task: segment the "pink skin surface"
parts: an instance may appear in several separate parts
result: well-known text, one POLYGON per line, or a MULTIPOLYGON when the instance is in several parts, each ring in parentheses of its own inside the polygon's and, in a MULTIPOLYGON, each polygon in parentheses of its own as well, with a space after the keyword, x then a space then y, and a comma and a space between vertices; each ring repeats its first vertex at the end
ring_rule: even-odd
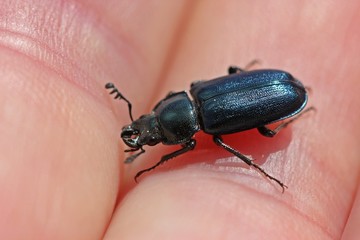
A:
POLYGON ((207 239, 358 239, 360 216, 359 176, 360 166, 360 128, 358 122, 360 118, 360 1, 229 1, 225 4, 221 1, 99 1, 5 0, 0 3, 0 239, 207 239), (170 91, 188 90, 192 81, 225 75, 229 64, 244 66, 256 57, 263 62, 254 68, 276 68, 289 71, 311 89, 309 106, 315 106, 318 111, 310 113, 283 131, 273 139, 263 138, 255 130, 223 137, 225 141, 243 153, 251 155, 267 172, 283 181, 289 187, 283 195, 279 187, 213 144, 210 136, 200 133, 195 136, 198 142, 196 150, 173 160, 156 170, 141 177, 138 185, 132 180, 136 172, 157 162, 162 155, 178 149, 178 146, 158 146, 150 148, 131 165, 124 165, 124 145, 119 138, 121 127, 129 122, 126 104, 112 99, 104 88, 105 82, 114 82, 134 105, 134 117, 149 112, 154 104, 170 91))

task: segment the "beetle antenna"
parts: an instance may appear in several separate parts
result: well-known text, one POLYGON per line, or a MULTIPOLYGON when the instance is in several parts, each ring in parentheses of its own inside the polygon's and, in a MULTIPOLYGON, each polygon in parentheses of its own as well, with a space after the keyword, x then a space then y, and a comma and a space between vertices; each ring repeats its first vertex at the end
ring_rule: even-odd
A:
POLYGON ((128 105, 129 115, 132 122, 134 121, 132 115, 132 105, 129 100, 126 99, 115 86, 113 83, 107 83, 105 86, 106 89, 113 89, 109 94, 111 95, 115 93, 117 94, 115 95, 114 99, 124 100, 128 105))

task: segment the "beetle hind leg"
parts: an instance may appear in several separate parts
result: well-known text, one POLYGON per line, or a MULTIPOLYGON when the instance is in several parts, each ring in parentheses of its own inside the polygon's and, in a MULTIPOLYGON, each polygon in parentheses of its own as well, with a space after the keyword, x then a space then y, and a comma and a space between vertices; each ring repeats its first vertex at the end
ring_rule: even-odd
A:
POLYGON ((278 184, 279 184, 282 189, 282 192, 284 192, 284 189, 288 187, 287 186, 279 180, 276 178, 268 174, 265 170, 255 163, 249 158, 242 154, 238 151, 226 144, 225 144, 220 136, 213 136, 213 141, 219 146, 223 148, 227 151, 231 153, 242 160, 243 161, 250 166, 255 168, 263 174, 269 179, 276 182, 278 184))
POLYGON ((298 119, 306 113, 310 111, 314 111, 316 110, 313 106, 306 109, 302 112, 291 119, 282 123, 273 130, 272 130, 265 126, 262 126, 257 128, 260 134, 267 137, 273 137, 281 130, 289 125, 289 124, 298 119))
POLYGON ((187 152, 194 149, 196 145, 196 141, 195 139, 191 139, 190 141, 184 144, 182 148, 176 151, 169 154, 163 156, 160 161, 151 167, 138 172, 135 176, 134 178, 137 183, 137 178, 141 176, 144 173, 150 171, 154 169, 165 162, 171 159, 187 152))

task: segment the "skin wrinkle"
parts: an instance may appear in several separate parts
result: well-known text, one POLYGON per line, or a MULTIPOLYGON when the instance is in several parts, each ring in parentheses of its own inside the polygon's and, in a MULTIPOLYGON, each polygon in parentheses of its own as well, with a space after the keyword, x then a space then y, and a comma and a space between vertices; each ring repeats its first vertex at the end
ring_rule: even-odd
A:
MULTIPOLYGON (((128 47, 129 43, 124 36, 113 38, 111 30, 96 22, 96 16, 86 9, 76 8, 74 4, 67 4, 61 1, 60 13, 58 18, 50 17, 49 23, 44 26, 37 26, 47 30, 44 37, 42 31, 32 31, 32 25, 44 21, 40 18, 33 21, 29 21, 24 17, 18 19, 13 23, 0 27, 0 41, 4 47, 12 49, 29 57, 34 61, 50 69, 70 82, 75 82, 77 85, 86 90, 94 97, 100 99, 98 92, 104 86, 96 86, 98 82, 91 79, 98 77, 92 74, 85 68, 81 67, 82 62, 78 63, 78 54, 84 54, 75 49, 64 49, 65 46, 72 45, 67 42, 69 37, 62 39, 62 36, 69 36, 69 33, 73 32, 73 36, 77 32, 78 22, 86 22, 86 25, 81 26, 80 34, 90 36, 95 29, 102 31, 96 36, 105 36, 101 42, 112 43, 111 47, 122 53, 117 55, 126 60, 127 63, 134 66, 142 64, 133 64, 140 61, 141 55, 134 52, 135 47, 128 47), (49 25, 53 25, 52 31, 48 31, 49 25), (25 28, 23 23, 31 25, 25 28), (52 19, 60 19, 58 22, 52 19), (21 30, 27 28, 27 32, 21 30), (79 21, 80 17, 85 20, 79 21), (69 10, 73 14, 68 14, 69 10), (21 25, 21 28, 16 27, 21 25)), ((90 42, 91 38, 82 36, 75 39, 85 39, 90 42)), ((13 17, 10 15, 5 18, 13 17)), ((110 76, 105 78, 111 79, 110 76)), ((114 71, 106 71, 111 73, 114 71)))
MULTIPOLYGON (((308 196, 326 196, 328 192, 335 192, 334 184, 324 185, 328 188, 322 188, 318 190, 312 191, 310 187, 306 193, 302 191, 302 194, 294 194, 298 197, 291 202, 296 206, 305 210, 301 212, 298 208, 298 211, 308 218, 313 220, 313 222, 322 222, 320 220, 316 221, 316 219, 322 219, 326 218, 322 211, 319 212, 315 205, 304 205, 304 203, 308 202, 308 196), (314 215, 313 218, 303 212, 307 212, 314 215), (323 194, 317 194, 314 192, 323 192, 323 194)), ((334 182, 338 182, 341 178, 337 173, 334 168, 329 165, 324 164, 324 161, 318 161, 319 157, 312 157, 313 160, 311 165, 307 167, 302 165, 297 165, 297 169, 302 169, 305 173, 309 169, 314 168, 323 170, 316 176, 321 176, 323 177, 317 179, 326 179, 326 176, 322 176, 325 173, 331 177, 331 179, 335 179, 334 182)), ((294 147, 290 149, 294 149, 293 156, 303 156, 297 158, 297 162, 302 164, 306 163, 304 156, 311 156, 311 151, 304 149, 305 145, 306 146, 311 146, 311 144, 300 142, 304 146, 294 147), (298 152, 301 148, 303 151, 298 152)), ((313 179, 308 179, 307 176, 304 176, 304 185, 312 185, 313 179)), ((334 231, 331 235, 331 228, 325 226, 321 226, 331 236, 336 236, 334 231)), ((345 205, 348 199, 344 199, 344 201, 340 201, 341 205, 345 205)), ((342 222, 343 226, 345 226, 346 216, 344 216, 344 220, 342 222)))
POLYGON ((279 198, 273 197, 276 195, 266 194, 268 193, 258 191, 253 188, 249 187, 245 184, 243 184, 239 183, 227 178, 222 178, 216 177, 216 175, 210 177, 220 182, 224 182, 228 184, 230 183, 231 184, 238 187, 240 186, 252 193, 254 193, 264 200, 264 198, 271 199, 275 202, 286 207, 290 211, 296 213, 296 215, 300 216, 306 221, 318 227, 321 231, 322 232, 331 239, 336 239, 335 235, 330 233, 327 228, 322 225, 317 221, 298 209, 293 207, 288 203, 290 202, 285 201, 281 198, 279 198))
MULTIPOLYGON (((324 235, 329 237, 329 239, 335 239, 335 237, 316 221, 297 209, 286 203, 282 194, 272 195, 270 193, 262 192, 252 188, 240 181, 235 181, 231 178, 220 177, 216 174, 210 174, 206 171, 204 176, 200 175, 195 169, 193 177, 201 180, 196 180, 198 184, 196 185, 197 190, 195 192, 192 182, 193 182, 191 178, 189 180, 189 174, 184 175, 181 171, 177 171, 174 173, 172 178, 166 178, 175 183, 173 184, 178 186, 173 191, 177 192, 180 191, 186 194, 179 198, 187 198, 185 199, 189 202, 197 201, 203 194, 210 195, 217 194, 222 197, 212 197, 210 202, 206 202, 203 204, 208 204, 210 210, 217 206, 223 208, 225 207, 227 210, 232 212, 234 216, 242 216, 244 209, 236 207, 238 200, 232 201, 225 198, 232 197, 240 197, 239 194, 231 194, 233 189, 241 191, 240 189, 244 189, 252 195, 256 195, 256 198, 263 199, 263 202, 269 202, 272 204, 285 205, 285 209, 287 209, 291 212, 298 213, 299 216, 307 222, 319 229, 324 235), (215 188, 211 191, 213 184, 211 183, 216 183, 215 188), (223 185, 227 187, 224 189, 218 187, 223 185), (186 196, 188 192, 193 192, 190 196, 186 196), (235 206, 227 205, 229 201, 235 206), (222 204, 213 201, 222 201, 222 204), (236 211, 240 211, 240 213, 235 213, 236 211)), ((158 184, 149 184, 149 182, 156 181, 160 178, 163 179, 160 175, 167 175, 171 173, 164 173, 154 176, 146 183, 147 191, 152 192, 156 192, 157 188, 163 188, 158 184)), ((136 208, 138 203, 143 207, 142 202, 131 202, 130 204, 136 204, 130 209, 136 208)), ((121 203, 125 207, 124 203, 129 204, 126 200, 121 203)), ((182 199, 178 200, 182 203, 182 199)), ((225 234, 226 232, 226 228, 224 228, 225 234)), ((146 211, 147 207, 143 210, 146 211)), ((190 169, 192 172, 194 169, 190 169)), ((172 185, 168 182, 167 184, 172 185)))
MULTIPOLYGON (((12 24, 9 29, 3 28, 0 38, 2 45, 4 57, 11 56, 9 66, 3 69, 15 70, 13 79, 7 79, 10 83, 4 86, 10 87, 19 84, 25 84, 26 88, 16 88, 20 96, 15 99, 28 105, 27 110, 13 108, 12 111, 20 113, 28 113, 25 124, 19 124, 19 129, 25 125, 26 133, 35 132, 34 137, 26 146, 36 145, 34 149, 30 150, 31 154, 23 158, 21 151, 14 156, 19 158, 18 164, 12 162, 10 166, 20 168, 21 158, 25 161, 29 160, 29 167, 19 177, 26 181, 24 185, 34 184, 33 188, 22 189, 21 181, 15 181, 14 189, 9 189, 13 194, 1 201, 7 203, 14 209, 9 224, 18 224, 25 228, 19 234, 34 233, 31 237, 49 239, 57 239, 51 235, 65 235, 76 229, 83 230, 91 223, 97 224, 92 233, 97 236, 97 230, 101 229, 103 221, 110 221, 107 211, 114 208, 116 194, 112 196, 109 190, 100 191, 98 185, 110 182, 100 174, 92 180, 93 170, 97 168, 101 172, 107 174, 108 179, 114 179, 114 171, 106 173, 114 162, 108 161, 95 163, 90 155, 85 167, 81 159, 82 155, 86 158, 87 154, 86 147, 93 145, 95 148, 105 142, 103 133, 95 134, 104 128, 97 126, 105 118, 95 118, 89 123, 80 116, 99 116, 102 110, 86 95, 71 87, 69 83, 74 81, 71 77, 72 73, 64 72, 72 63, 67 54, 61 55, 62 48, 57 52, 40 39, 36 40, 37 36, 20 31, 10 34, 12 24), (84 226, 68 227, 66 231, 55 232, 65 226, 66 222, 60 223, 61 217, 69 216, 74 209, 83 196, 93 196, 94 192, 86 187, 95 179, 99 180, 93 186, 102 196, 83 204, 83 208, 79 207, 80 216, 74 216, 74 221, 85 222, 84 226), (62 155, 53 151, 54 156, 40 151, 39 146, 47 137, 50 147, 44 151, 66 149, 75 137, 82 138, 78 135, 91 137, 83 140, 88 144, 74 154, 71 150, 62 155), (23 192, 28 196, 28 200, 15 199, 21 203, 26 203, 18 208, 25 210, 22 217, 11 202, 11 198, 23 192), (51 127, 60 128, 64 127, 64 131, 57 135, 51 136, 51 127), (28 216, 32 220, 31 227, 26 229, 23 224, 26 220, 24 216, 28 216), (16 62, 15 57, 20 62, 24 62, 23 66, 11 66, 11 62, 16 62), (101 204, 93 211, 80 211, 86 209, 90 210, 91 204, 101 204), (80 190, 78 194, 71 194, 71 188, 80 190), (44 123, 43 128, 36 135, 36 129, 44 123), (70 168, 64 168, 68 160, 78 160, 69 162, 70 168), (28 124, 37 119, 33 128, 28 124), (40 74, 32 75, 36 67, 40 74), (62 113, 68 113, 68 117, 61 117, 62 113), (61 166, 53 168, 49 165, 53 164, 61 166), (66 63, 58 68, 55 67, 60 63, 66 63), (86 131, 86 126, 95 128, 86 131), (54 56, 61 59, 54 62, 54 56), (48 114, 49 107, 54 114, 48 114), (63 82, 64 74, 68 81, 63 82), (57 143, 54 149, 50 144, 57 143), (51 161, 58 158, 64 161, 51 161), (74 180, 73 184, 69 184, 70 179, 74 180), (41 106, 34 106, 34 101, 41 106), (49 173, 51 173, 50 181, 48 181, 49 173), (95 114, 90 112, 100 110, 95 114), (78 168, 84 171, 77 172, 78 168), (99 209, 104 209, 101 214, 99 209), (30 95, 26 100, 26 94, 30 95), (78 128, 75 124, 80 124, 78 128), (55 104, 60 102, 59 106, 55 104)), ((106 185, 114 193, 117 189, 118 181, 106 185)), ((78 68, 71 69, 77 74, 82 70, 78 68)), ((11 172, 1 177, 17 173, 12 168, 11 172)), ((4 234, 10 234, 10 230, 6 230, 4 234)), ((19 137, 20 142, 26 136, 19 137)), ((9 155, 13 154, 9 149, 9 155)), ((5 213, 11 213, 11 209, 5 213)), ((27 149, 23 149, 25 153, 27 149)))
MULTIPOLYGON (((21 48, 16 44, 12 44, 12 40, 8 41, 4 41, 3 37, 2 39, 2 46, 12 50, 18 53, 28 57, 34 62, 52 71, 58 75, 62 76, 62 77, 70 82, 71 81, 71 77, 67 76, 70 74, 64 74, 64 72, 54 67, 50 64, 49 63, 48 65, 46 60, 42 60, 39 56, 37 58, 35 52, 27 51, 25 50, 36 49, 36 48, 41 49, 54 53, 58 57, 63 57, 59 55, 54 51, 52 51, 52 49, 37 41, 31 41, 35 44, 39 44, 38 45, 29 47, 30 48, 23 49, 25 48, 21 48)), ((34 40, 27 36, 21 35, 18 33, 11 32, 15 35, 19 37, 23 37, 23 41, 25 37, 25 39, 34 40)), ((67 66, 68 69, 71 64, 71 60, 70 62, 69 59, 62 58, 66 61, 64 61, 67 66), (66 64, 67 61, 68 64, 66 64)), ((79 72, 80 68, 75 70, 79 72)), ((7 32, 4 29, 3 32, 7 32)), ((7 31, 8 34, 11 31, 7 31)), ((83 75, 83 71, 82 74, 80 75, 83 75)))
MULTIPOLYGON (((69 58, 62 54, 61 55, 62 50, 56 51, 57 48, 47 44, 47 41, 42 41, 36 37, 33 36, 33 34, 26 34, 15 29, 15 31, 8 30, 7 34, 11 32, 15 35, 13 39, 5 39, 9 41, 4 41, 4 38, 2 38, 3 45, 12 49, 29 57, 34 61, 40 63, 44 66, 59 74, 64 78, 71 81, 71 78, 69 72, 65 73, 61 70, 56 68, 54 63, 59 62, 68 66, 61 69, 74 68, 73 72, 80 72, 80 76, 84 76, 84 72, 80 71, 80 69, 69 58), (16 44, 14 40, 22 37, 22 41, 30 43, 30 47, 21 47, 16 44), (42 59, 42 56, 53 56, 47 59, 42 59), (41 54, 39 53, 44 52, 48 54, 41 54), (54 59, 60 59, 58 60, 54 62, 54 59), (50 62, 51 64, 47 63, 50 62)), ((1 30, 6 31, 5 28, 1 30)))
MULTIPOLYGON (((276 195, 267 194, 266 192, 262 191, 255 190, 253 187, 249 187, 245 182, 235 181, 231 178, 222 178, 215 174, 214 174, 210 176, 212 177, 210 178, 215 179, 220 182, 225 182, 240 186, 247 189, 248 190, 255 193, 260 196, 263 196, 258 198, 263 198, 265 197, 269 199, 272 199, 279 203, 282 203, 282 205, 286 206, 288 209, 297 214, 307 221, 314 224, 315 225, 326 235, 330 238, 333 239, 336 237, 335 233, 331 233, 329 228, 320 224, 321 221, 319 221, 315 220, 322 216, 316 216, 312 217, 307 214, 294 206, 297 206, 302 207, 297 204, 293 205, 290 205, 295 203, 291 201, 287 201, 282 198, 275 197, 276 195)), ((289 190, 286 190, 285 195, 291 194, 291 190, 287 189, 289 190)), ((291 195, 289 198, 292 198, 296 196, 296 193, 295 195, 291 195)), ((287 196, 282 195, 281 197, 283 197, 287 198, 289 197, 287 196)), ((263 181, 262 177, 260 180, 263 181)), ((256 180, 254 178, 252 181, 256 180)), ((207 170, 211 170, 209 169, 204 169, 207 170)))

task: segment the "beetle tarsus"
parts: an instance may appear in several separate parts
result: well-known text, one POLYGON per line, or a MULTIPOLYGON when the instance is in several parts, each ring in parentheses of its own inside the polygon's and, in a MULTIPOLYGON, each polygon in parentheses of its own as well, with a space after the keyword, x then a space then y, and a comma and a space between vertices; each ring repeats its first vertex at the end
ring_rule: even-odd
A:
POLYGON ((255 168, 258 170, 268 178, 271 180, 272 180, 279 184, 282 189, 282 191, 283 193, 286 187, 287 189, 287 186, 279 180, 277 178, 273 177, 267 173, 266 172, 266 171, 259 166, 250 159, 233 148, 223 142, 222 138, 219 136, 214 136, 213 139, 215 143, 219 146, 223 148, 229 152, 233 154, 239 158, 243 161, 250 166, 255 168))

